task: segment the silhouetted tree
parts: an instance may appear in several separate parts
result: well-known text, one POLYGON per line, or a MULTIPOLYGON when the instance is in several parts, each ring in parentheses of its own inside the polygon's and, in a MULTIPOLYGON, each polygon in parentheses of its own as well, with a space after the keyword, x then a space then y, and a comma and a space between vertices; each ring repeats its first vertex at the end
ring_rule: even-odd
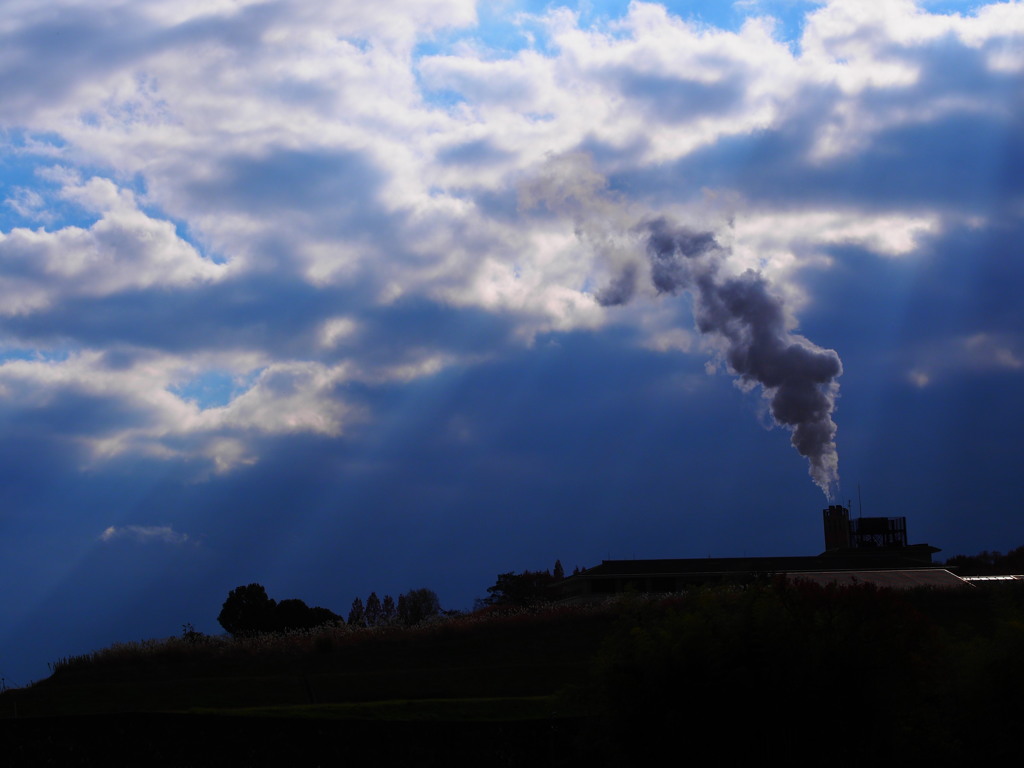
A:
POLYGON ((429 618, 440 614, 440 603, 437 595, 433 590, 422 588, 400 595, 398 603, 398 616, 402 624, 409 626, 417 624, 429 618))
POLYGON ((361 598, 357 597, 353 600, 351 609, 348 616, 347 623, 351 626, 365 626, 365 610, 361 598))
POLYGON ((319 606, 309 607, 309 613, 311 624, 308 626, 315 627, 333 623, 338 624, 344 624, 344 619, 339 615, 328 609, 319 606))
POLYGON ((275 614, 277 629, 282 630, 304 628, 306 624, 309 608, 301 599, 287 599, 279 602, 275 610, 275 614))
POLYGON ((524 571, 520 573, 509 572, 498 575, 496 583, 487 589, 489 596, 482 601, 486 605, 525 606, 549 601, 551 597, 548 589, 556 580, 548 571, 524 571))
POLYGON ((233 635, 241 635, 285 631, 291 629, 308 629, 330 623, 342 621, 341 617, 322 607, 309 607, 301 599, 287 599, 277 603, 267 595, 265 588, 258 584, 237 587, 229 593, 218 618, 220 624, 233 635))
POLYGON ((276 629, 280 631, 304 629, 311 629, 326 624, 340 622, 342 618, 329 610, 321 607, 309 607, 302 600, 296 599, 281 600, 277 605, 275 612, 276 629))
POLYGON ((398 616, 396 604, 392 596, 386 594, 382 602, 382 620, 384 624, 392 624, 396 621, 398 616))
POLYGON ((375 591, 371 593, 366 602, 364 614, 366 625, 372 627, 380 625, 382 622, 383 611, 381 602, 375 591))
POLYGON ((556 559, 552 575, 555 580, 561 580, 565 578, 565 575, 563 567, 560 561, 556 559))
POLYGON ((276 603, 268 596, 264 587, 256 583, 234 588, 229 594, 218 617, 218 621, 224 629, 233 635, 243 635, 274 631, 276 627, 275 613, 276 603))

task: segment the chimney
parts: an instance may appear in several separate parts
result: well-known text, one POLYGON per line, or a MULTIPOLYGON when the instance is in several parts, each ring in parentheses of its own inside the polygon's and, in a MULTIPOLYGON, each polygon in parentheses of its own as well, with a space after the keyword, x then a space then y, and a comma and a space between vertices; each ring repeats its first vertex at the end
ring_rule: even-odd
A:
POLYGON ((841 505, 831 505, 823 510, 823 516, 825 547, 825 551, 831 551, 851 548, 849 510, 841 505))

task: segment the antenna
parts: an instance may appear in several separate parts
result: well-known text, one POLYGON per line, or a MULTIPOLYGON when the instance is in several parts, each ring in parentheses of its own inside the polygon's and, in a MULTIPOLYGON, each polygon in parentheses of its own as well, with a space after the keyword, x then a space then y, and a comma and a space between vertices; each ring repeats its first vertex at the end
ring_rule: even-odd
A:
POLYGON ((857 486, 858 490, 858 516, 861 517, 863 509, 862 511, 861 491, 860 484, 859 481, 857 486))

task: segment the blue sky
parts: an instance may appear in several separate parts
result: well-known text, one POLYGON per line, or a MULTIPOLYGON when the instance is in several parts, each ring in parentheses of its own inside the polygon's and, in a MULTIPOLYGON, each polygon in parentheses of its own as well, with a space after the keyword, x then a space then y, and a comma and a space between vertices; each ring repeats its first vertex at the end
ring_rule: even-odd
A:
POLYGON ((354 597, 432 587, 446 608, 469 608, 502 571, 595 565, 605 558, 816 554, 822 547, 820 511, 830 495, 874 515, 906 515, 911 539, 942 548, 941 557, 1024 545, 1020 518, 1024 265, 1024 4, 811 2, 660 3, 398 2, 52 0, 0 9, 0 446, 0 675, 19 685, 46 675, 46 661, 125 640, 176 635, 187 622, 209 633, 228 590, 248 582, 345 613, 354 597))

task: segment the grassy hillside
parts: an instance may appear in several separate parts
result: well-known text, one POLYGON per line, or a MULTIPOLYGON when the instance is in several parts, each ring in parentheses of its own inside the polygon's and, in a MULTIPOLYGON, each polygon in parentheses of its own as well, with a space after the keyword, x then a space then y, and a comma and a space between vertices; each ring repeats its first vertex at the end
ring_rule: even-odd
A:
MULTIPOLYGON (((122 742, 128 749, 178 733, 181 744, 212 734, 234 733, 224 744, 251 737, 290 759, 302 753, 311 765, 334 759, 340 740, 348 745, 346 755, 388 756, 384 763, 507 765, 634 765, 656 760, 667 746, 728 761, 773 758, 809 764, 827 754, 832 765, 1006 760, 1020 752, 1019 725, 1024 709, 1024 587, 1015 583, 966 590, 894 592, 869 587, 833 588, 777 581, 739 587, 720 587, 652 600, 635 597, 597 607, 468 616, 413 629, 351 630, 345 628, 245 639, 190 637, 116 647, 58 663, 51 679, 0 696, 1 725, 0 733, 30 752, 40 745, 85 744, 97 727, 135 735, 122 742)), ((260 764, 253 758, 176 757, 163 764, 260 764)))
POLYGON ((586 680, 590 661, 614 621, 617 612, 610 605, 602 608, 501 612, 449 619, 413 628, 350 629, 345 626, 246 638, 190 636, 159 641, 118 645, 89 655, 59 661, 51 678, 0 698, 0 714, 10 716, 16 704, 21 716, 176 711, 204 708, 233 708, 363 702, 398 699, 433 699, 544 696, 586 680))

